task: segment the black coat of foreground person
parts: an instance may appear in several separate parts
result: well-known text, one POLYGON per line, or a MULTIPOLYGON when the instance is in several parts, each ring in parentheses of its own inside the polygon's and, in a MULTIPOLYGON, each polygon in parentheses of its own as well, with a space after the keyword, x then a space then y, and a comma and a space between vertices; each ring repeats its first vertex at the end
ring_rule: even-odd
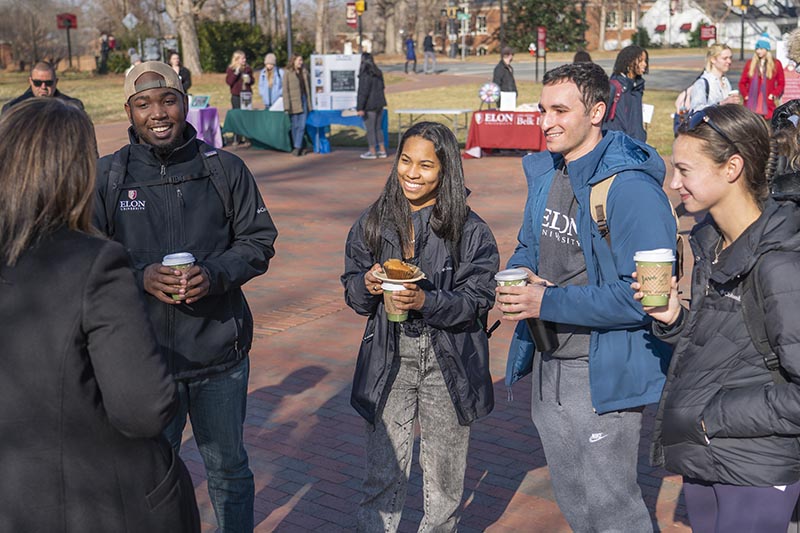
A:
POLYGON ((192 482, 183 464, 160 433, 174 415, 176 389, 155 340, 123 246, 90 234, 90 208, 94 190, 96 147, 93 125, 83 111, 60 100, 39 98, 17 105, 0 119, 0 139, 14 137, 17 142, 0 144, 0 254, 0 362, 0 532, 181 532, 200 531, 192 482))

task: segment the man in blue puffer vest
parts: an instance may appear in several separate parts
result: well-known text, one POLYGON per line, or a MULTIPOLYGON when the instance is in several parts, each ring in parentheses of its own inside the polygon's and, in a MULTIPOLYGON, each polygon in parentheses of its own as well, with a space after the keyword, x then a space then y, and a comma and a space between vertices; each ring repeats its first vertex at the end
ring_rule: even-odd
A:
POLYGON ((601 132, 609 86, 608 77, 600 67, 590 62, 564 65, 545 73, 540 104, 548 151, 526 156, 522 161, 529 189, 518 245, 507 266, 528 270, 529 284, 523 287, 498 287, 499 309, 516 314, 503 317, 518 322, 510 348, 506 380, 509 386, 533 370, 532 418, 542 440, 556 499, 571 528, 577 532, 598 531, 652 532, 651 520, 637 484, 637 457, 643 405, 658 401, 672 351, 650 334, 649 319, 629 294, 635 251, 675 247, 676 224, 662 186, 666 166, 653 148, 618 131, 601 132), (616 175, 606 198, 610 242, 603 237, 589 213, 591 186, 616 175), (544 354, 536 349, 525 320, 538 317, 549 322, 558 339, 558 347, 544 354))

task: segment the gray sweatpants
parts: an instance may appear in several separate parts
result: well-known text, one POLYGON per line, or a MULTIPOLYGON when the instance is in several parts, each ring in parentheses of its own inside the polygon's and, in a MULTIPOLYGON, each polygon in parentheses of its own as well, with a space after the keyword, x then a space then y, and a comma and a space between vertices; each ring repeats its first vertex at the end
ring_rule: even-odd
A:
POLYGON ((621 411, 598 415, 593 410, 590 393, 588 359, 557 360, 537 353, 534 366, 534 385, 532 393, 532 418, 542 441, 557 503, 570 526, 577 533, 602 532, 620 532, 643 533, 652 532, 652 523, 637 483, 637 463, 642 414, 640 410, 621 411))

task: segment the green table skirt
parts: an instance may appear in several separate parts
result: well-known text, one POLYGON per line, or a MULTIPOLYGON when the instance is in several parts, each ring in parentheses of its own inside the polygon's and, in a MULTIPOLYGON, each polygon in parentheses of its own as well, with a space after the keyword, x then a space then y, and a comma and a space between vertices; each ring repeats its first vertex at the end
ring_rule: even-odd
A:
POLYGON ((288 115, 284 112, 276 112, 265 110, 250 110, 232 109, 227 112, 222 129, 222 133, 231 133, 245 137, 251 140, 253 146, 260 148, 267 148, 287 152, 292 150, 290 135, 291 124, 288 115))

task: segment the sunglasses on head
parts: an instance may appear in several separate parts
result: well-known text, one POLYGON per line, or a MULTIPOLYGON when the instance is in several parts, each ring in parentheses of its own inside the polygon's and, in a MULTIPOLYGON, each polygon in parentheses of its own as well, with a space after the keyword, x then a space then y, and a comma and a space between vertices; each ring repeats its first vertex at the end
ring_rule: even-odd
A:
POLYGON ((48 87, 52 87, 54 85, 55 81, 56 80, 40 80, 32 79, 31 81, 36 88, 40 87, 44 85, 48 87))
POLYGON ((716 125, 711 118, 707 115, 705 109, 694 112, 688 117, 688 126, 687 131, 692 131, 698 127, 701 123, 705 123, 710 127, 718 134, 738 152, 738 148, 735 142, 716 125))

